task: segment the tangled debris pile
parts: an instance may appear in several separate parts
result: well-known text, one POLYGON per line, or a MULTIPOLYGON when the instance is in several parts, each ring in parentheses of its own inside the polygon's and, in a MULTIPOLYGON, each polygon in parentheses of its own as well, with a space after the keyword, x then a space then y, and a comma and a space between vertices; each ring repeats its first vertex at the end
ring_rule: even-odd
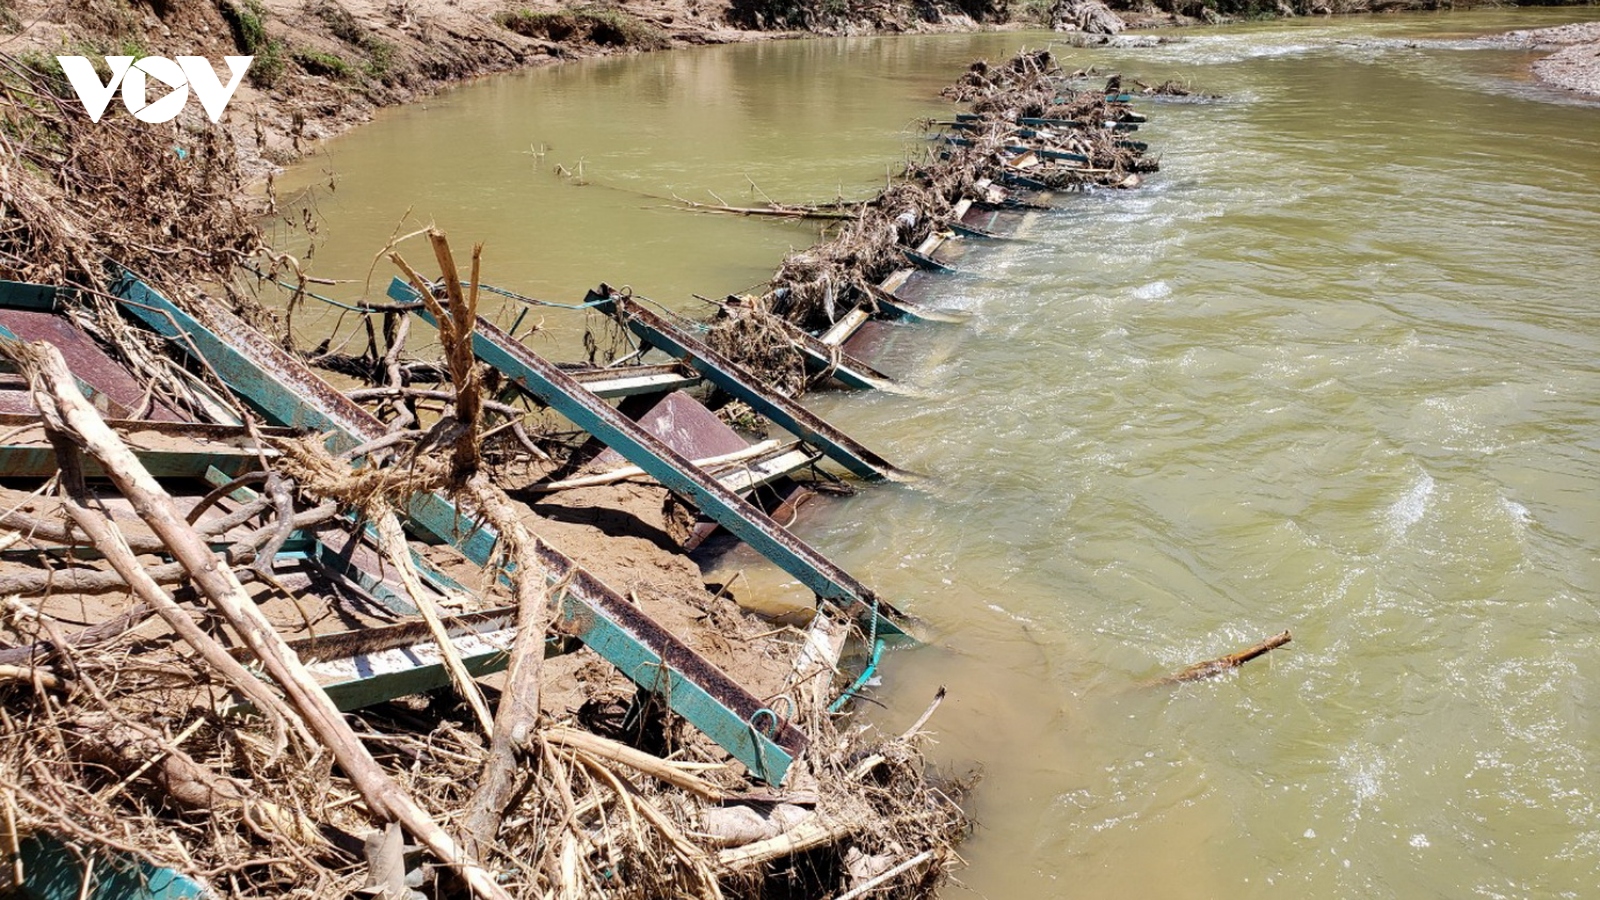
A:
POLYGON ((842 728, 836 718, 838 661, 851 625, 821 614, 805 632, 756 624, 713 595, 678 555, 588 536, 570 560, 547 542, 576 534, 571 523, 545 519, 506 493, 501 467, 549 451, 526 432, 509 444, 527 411, 498 401, 505 384, 476 358, 479 252, 464 279, 441 233, 428 234, 440 275, 428 281, 396 254, 392 260, 422 301, 357 310, 373 345, 366 408, 334 389, 257 327, 277 324, 245 289, 244 271, 295 271, 264 248, 238 193, 236 160, 224 133, 194 120, 164 127, 89 121, 60 86, 0 55, 4 134, 0 141, 0 348, 9 374, 0 376, 0 596, 0 888, 57 896, 179 895, 564 897, 926 896, 943 878, 968 819, 922 762, 917 726, 895 737, 842 728), (445 382, 424 392, 403 355, 413 314, 436 322, 443 356, 425 366, 445 382), (711 701, 743 717, 744 731, 712 735, 686 726, 682 693, 709 686, 711 701), (794 754, 785 772, 765 749, 794 754))
POLYGON ((808 365, 805 352, 792 338, 791 325, 817 335, 829 330, 852 310, 861 309, 874 316, 901 316, 889 286, 908 263, 929 267, 927 248, 962 223, 963 216, 975 208, 1042 206, 1052 191, 1137 187, 1141 174, 1158 170, 1159 160, 1145 155, 1146 146, 1125 136, 1145 118, 1131 109, 1115 75, 1102 90, 1083 86, 1084 73, 1068 74, 1047 50, 1021 53, 1000 66, 979 60, 944 95, 973 109, 947 124, 953 133, 940 133, 928 158, 910 163, 902 177, 870 201, 859 205, 855 216, 841 223, 832 238, 786 258, 762 295, 731 299, 711 324, 712 342, 738 361, 795 394, 838 371, 837 351, 832 365, 808 365))

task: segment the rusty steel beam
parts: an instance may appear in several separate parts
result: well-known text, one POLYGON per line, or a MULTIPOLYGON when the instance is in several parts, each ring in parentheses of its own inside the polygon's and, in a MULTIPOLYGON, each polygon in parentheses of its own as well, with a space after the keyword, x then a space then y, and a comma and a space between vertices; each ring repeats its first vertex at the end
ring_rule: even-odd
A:
POLYGON ((869 479, 910 477, 878 455, 811 412, 791 398, 776 394, 762 386, 757 378, 739 365, 716 352, 703 342, 602 285, 585 298, 599 311, 615 316, 644 342, 688 363, 728 394, 749 404, 754 410, 813 446, 858 476, 869 479))
MULTIPOLYGON (((696 507, 813 591, 820 598, 835 600, 855 617, 876 621, 875 627, 883 633, 902 634, 899 611, 813 548, 769 518, 764 512, 698 468, 693 462, 587 389, 584 385, 480 316, 473 332, 474 354, 532 397, 567 418, 696 507)), ((438 321, 425 308, 416 312, 435 327, 438 321)))

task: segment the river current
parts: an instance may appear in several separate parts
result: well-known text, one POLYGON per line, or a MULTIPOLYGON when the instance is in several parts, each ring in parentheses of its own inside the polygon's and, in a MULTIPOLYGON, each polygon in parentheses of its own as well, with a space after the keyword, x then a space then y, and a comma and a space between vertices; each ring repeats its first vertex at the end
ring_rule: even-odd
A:
MULTIPOLYGON (((1594 897, 1600 890, 1600 107, 1529 83, 1526 53, 1475 47, 1471 35, 1600 16, 1571 9, 1342 19, 1176 32, 1173 43, 1141 50, 1056 49, 1069 67, 1097 66, 1151 83, 1175 77, 1223 98, 1211 103, 1140 101, 1163 170, 1138 191, 1074 195, 1011 241, 974 249, 936 298, 975 313, 971 325, 899 328, 881 365, 920 387, 926 396, 818 394, 818 410, 927 482, 869 488, 798 523, 799 534, 937 630, 933 645, 888 657, 869 717, 903 729, 944 684, 933 756, 952 773, 983 768, 973 807, 980 821, 949 897, 1594 897), (1295 641, 1229 676, 1170 689, 1143 682, 1289 628, 1295 641)), ((315 195, 324 222, 310 270, 325 277, 363 277, 390 234, 437 220, 458 246, 484 240, 486 281, 566 303, 604 279, 689 313, 706 310, 691 294, 719 295, 763 281, 785 253, 815 241, 814 226, 669 211, 658 197, 808 200, 864 196, 921 143, 916 120, 950 114, 937 92, 975 55, 996 59, 1051 35, 1012 33, 765 43, 593 62, 487 80, 384 114, 281 179, 290 191, 336 179, 315 195)), ((575 359, 582 314, 551 313, 534 349, 575 359)), ((729 559, 768 600, 799 593, 782 574, 738 553, 729 559)))

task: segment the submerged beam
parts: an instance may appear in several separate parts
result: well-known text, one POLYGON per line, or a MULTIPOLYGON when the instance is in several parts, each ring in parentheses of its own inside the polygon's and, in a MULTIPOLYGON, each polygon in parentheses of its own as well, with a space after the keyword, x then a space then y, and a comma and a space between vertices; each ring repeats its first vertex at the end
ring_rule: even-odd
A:
POLYGON ((914 392, 900 385, 892 378, 843 350, 841 345, 871 315, 865 311, 854 310, 840 319, 829 332, 820 338, 780 317, 773 318, 786 333, 791 343, 803 356, 808 370, 827 375, 847 386, 859 389, 881 390, 887 393, 910 394, 914 392))

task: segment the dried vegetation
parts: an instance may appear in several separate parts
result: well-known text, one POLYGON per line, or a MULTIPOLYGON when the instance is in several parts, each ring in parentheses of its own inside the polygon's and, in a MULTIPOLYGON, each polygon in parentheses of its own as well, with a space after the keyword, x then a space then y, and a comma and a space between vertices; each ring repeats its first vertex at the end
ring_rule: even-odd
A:
MULTIPOLYGON (((835 671, 825 666, 778 689, 810 744, 781 788, 758 784, 712 742, 654 704, 639 704, 625 728, 540 701, 557 674, 542 661, 553 599, 562 589, 542 561, 541 520, 506 495, 495 477, 501 462, 546 451, 512 427, 526 412, 500 404, 470 350, 480 257, 463 280, 442 234, 427 235, 439 276, 426 280, 396 253, 392 258, 442 323, 439 360, 405 359, 406 311, 385 308, 360 317, 371 344, 369 408, 384 415, 386 434, 365 446, 333 451, 319 437, 267 429, 211 370, 129 324, 116 308, 116 283, 128 269, 204 323, 233 313, 284 343, 275 321, 244 288, 252 271, 305 283, 292 259, 267 252, 239 195, 238 159, 223 131, 192 122, 150 127, 110 118, 97 127, 38 72, 0 54, 0 277, 57 286, 65 314, 150 389, 136 408, 99 409, 84 398, 58 352, 47 344, 0 343, 37 415, 9 437, 53 448, 61 473, 42 481, 7 480, 0 539, 0 891, 51 841, 64 846, 68 867, 108 877, 149 865, 171 868, 232 897, 343 897, 364 889, 381 896, 586 897, 926 896, 944 877, 967 826, 956 785, 944 785, 926 769, 916 730, 894 737, 844 729, 828 709, 835 671), (309 667, 318 649, 304 639, 334 606, 317 597, 328 585, 279 566, 279 552, 296 533, 359 545, 417 612, 407 620, 435 636, 465 609, 447 609, 417 584, 417 557, 439 554, 401 533, 401 513, 414 495, 433 491, 475 511, 501 535, 501 555, 487 571, 453 560, 457 576, 478 589, 471 605, 513 607, 518 631, 508 671, 492 688, 456 669, 450 688, 341 713, 309 667), (192 421, 243 420, 255 467, 214 490, 158 482, 129 449, 131 428, 108 418, 138 418, 160 406, 192 421), (406 376, 421 366, 445 381, 427 398, 406 376)), ((767 652, 792 658, 802 643, 766 629, 767 652)), ((336 602, 375 608, 372 597, 346 592, 336 602)), ((616 676, 593 674, 615 700, 616 676)), ((701 591, 687 602, 717 605, 701 591)))

